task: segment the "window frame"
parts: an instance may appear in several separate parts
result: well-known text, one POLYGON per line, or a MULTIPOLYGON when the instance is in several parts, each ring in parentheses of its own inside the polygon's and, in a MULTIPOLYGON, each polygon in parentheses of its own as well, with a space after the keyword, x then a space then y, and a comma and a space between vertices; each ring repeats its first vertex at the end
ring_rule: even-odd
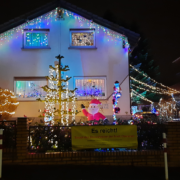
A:
MULTIPOLYGON (((73 87, 76 88, 76 80, 81 79, 102 79, 106 81, 104 81, 105 83, 105 96, 101 97, 99 97, 97 98, 103 100, 107 99, 107 77, 105 76, 74 76, 73 79, 73 87)), ((81 101, 84 100, 91 100, 92 98, 88 96, 85 96, 81 97, 77 97, 77 100, 81 101)))
MULTIPOLYGON (((16 82, 19 81, 46 81, 46 85, 48 85, 48 79, 47 81, 46 77, 14 77, 14 82, 13 80, 14 86, 14 92, 16 97, 16 82)), ((38 101, 36 99, 40 97, 35 98, 37 97, 32 97, 34 98, 17 98, 18 101, 23 101, 21 102, 30 101, 38 101)), ((42 97, 41 99, 43 100, 46 99, 42 97)))
POLYGON ((79 29, 71 29, 69 30, 70 36, 69 49, 97 49, 96 44, 96 37, 95 28, 90 28, 92 29, 88 28, 83 28, 79 29), (73 46, 71 45, 72 43, 71 44, 72 40, 72 33, 76 33, 75 32, 79 33, 82 32, 94 32, 94 45, 92 46, 73 46))
POLYGON ((22 49, 51 49, 50 46, 50 29, 24 29, 23 36, 23 40, 22 49), (43 33, 41 32, 46 33, 48 34, 47 39, 48 37, 48 46, 26 46, 26 33, 30 32, 29 33, 35 32, 38 33, 43 33))

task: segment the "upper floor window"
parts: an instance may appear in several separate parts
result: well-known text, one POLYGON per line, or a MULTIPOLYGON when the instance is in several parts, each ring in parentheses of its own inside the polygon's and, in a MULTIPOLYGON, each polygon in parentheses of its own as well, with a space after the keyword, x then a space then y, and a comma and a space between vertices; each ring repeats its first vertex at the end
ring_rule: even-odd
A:
POLYGON ((70 29, 70 48, 96 48, 95 43, 95 29, 70 29))
POLYGON ((36 100, 36 99, 41 97, 42 98, 46 96, 46 92, 40 87, 47 85, 47 81, 45 77, 15 77, 14 80, 14 89, 16 96, 18 99, 19 100, 36 100))
POLYGON ((74 77, 74 83, 76 88, 78 88, 76 92, 76 95, 78 99, 91 99, 91 97, 98 97, 100 99, 105 99, 106 97, 106 77, 74 77))
POLYGON ((49 48, 49 29, 37 29, 29 30, 25 29, 24 31, 24 35, 23 48, 49 48))

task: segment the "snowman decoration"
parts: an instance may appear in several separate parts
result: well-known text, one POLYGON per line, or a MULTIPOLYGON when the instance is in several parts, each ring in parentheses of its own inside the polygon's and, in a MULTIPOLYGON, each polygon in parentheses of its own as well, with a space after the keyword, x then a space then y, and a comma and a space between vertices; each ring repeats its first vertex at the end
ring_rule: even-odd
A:
POLYGON ((91 100, 90 105, 89 103, 88 111, 86 110, 84 105, 82 103, 81 105, 82 111, 84 115, 88 118, 88 121, 95 120, 99 121, 99 120, 103 119, 101 120, 105 120, 106 118, 104 115, 99 112, 100 106, 98 106, 102 103, 98 100, 96 99, 92 99, 94 100, 91 100))

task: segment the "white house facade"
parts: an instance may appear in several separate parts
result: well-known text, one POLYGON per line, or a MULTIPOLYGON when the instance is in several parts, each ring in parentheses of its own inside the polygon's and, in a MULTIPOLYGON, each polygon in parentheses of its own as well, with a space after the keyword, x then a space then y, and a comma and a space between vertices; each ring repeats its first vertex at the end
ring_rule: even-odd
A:
MULTIPOLYGON (((108 21, 77 8, 68 3, 61 1, 59 15, 57 12, 57 4, 52 4, 43 11, 38 10, 38 17, 36 13, 23 22, 19 19, 13 24, 0 25, 0 87, 4 89, 8 89, 14 92, 20 103, 13 117, 38 117, 44 109, 44 103, 35 100, 40 97, 43 98, 45 95, 41 87, 48 84, 45 76, 49 76, 49 65, 54 66, 56 60, 55 56, 60 55, 65 56, 62 60, 62 65, 68 65, 70 70, 62 75, 72 77, 69 82, 69 89, 78 88, 76 105, 77 110, 81 110, 81 104, 87 106, 91 99, 87 94, 96 90, 99 94, 98 98, 102 103, 101 113, 110 119, 113 115, 112 102, 112 97, 114 82, 119 81, 122 91, 122 95, 118 103, 120 110, 119 116, 127 120, 130 116, 130 99, 129 76, 129 48, 133 48, 138 40, 139 35, 119 26, 109 22, 108 21)), ((85 118, 81 111, 76 117, 77 120, 85 118)))

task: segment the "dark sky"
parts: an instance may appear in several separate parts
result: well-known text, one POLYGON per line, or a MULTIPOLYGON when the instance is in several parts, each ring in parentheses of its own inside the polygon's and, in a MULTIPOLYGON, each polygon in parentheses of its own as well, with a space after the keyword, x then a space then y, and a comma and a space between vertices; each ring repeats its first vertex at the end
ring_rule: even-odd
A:
MULTIPOLYGON (((171 85, 180 81, 175 74, 180 71, 180 63, 172 64, 172 62, 180 56, 180 0, 122 0, 112 0, 108 1, 102 0, 66 0, 69 2, 84 9, 100 16, 103 16, 106 11, 109 10, 113 13, 116 18, 125 21, 129 25, 136 23, 138 27, 138 31, 145 37, 149 39, 149 46, 155 62, 160 67, 161 77, 161 81, 167 85, 171 85)), ((43 2, 36 0, 24 1, 16 0, 1 0, 0 11, 0 24, 15 17, 25 13, 51 1, 52 0, 43 0, 43 2)))

